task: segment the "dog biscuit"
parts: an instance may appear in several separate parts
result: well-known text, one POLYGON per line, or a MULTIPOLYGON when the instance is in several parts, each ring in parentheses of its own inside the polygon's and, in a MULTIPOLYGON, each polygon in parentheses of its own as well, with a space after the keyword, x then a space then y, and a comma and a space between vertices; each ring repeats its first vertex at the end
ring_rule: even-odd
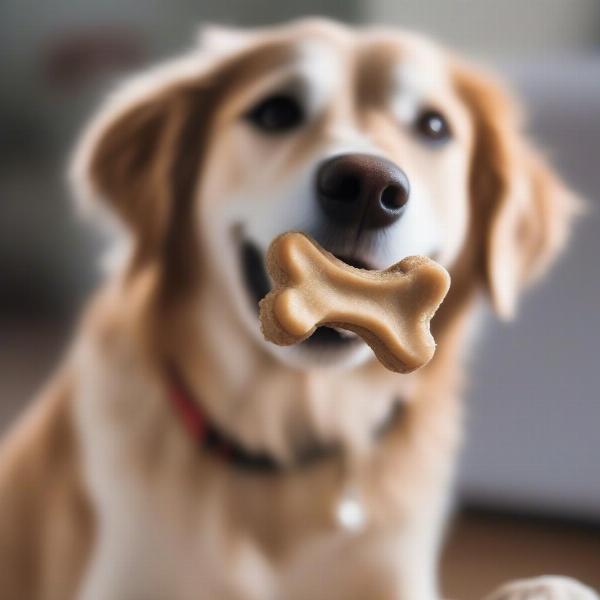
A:
POLYGON ((382 271, 370 271, 350 266, 323 249, 301 232, 289 232, 279 236, 272 242, 267 255, 267 267, 275 287, 260 301, 260 320, 264 338, 278 345, 292 345, 306 339, 320 326, 331 326, 355 332, 370 346, 381 363, 392 371, 408 373, 426 364, 434 354, 435 342, 429 330, 430 320, 443 300, 449 288, 450 278, 445 269, 430 259, 422 256, 409 257, 382 271))

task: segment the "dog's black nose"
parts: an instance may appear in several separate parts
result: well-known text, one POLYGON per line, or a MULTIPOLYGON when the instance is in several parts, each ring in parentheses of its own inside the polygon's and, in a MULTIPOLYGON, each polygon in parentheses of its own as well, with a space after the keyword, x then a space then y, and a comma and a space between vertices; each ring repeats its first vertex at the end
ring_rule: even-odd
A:
POLYGON ((384 158, 366 154, 353 153, 336 156, 325 161, 319 168, 316 181, 318 198, 322 208, 328 217, 337 223, 349 225, 358 225, 365 228, 382 228, 390 225, 399 219, 409 198, 410 186, 406 175, 396 164, 384 158))

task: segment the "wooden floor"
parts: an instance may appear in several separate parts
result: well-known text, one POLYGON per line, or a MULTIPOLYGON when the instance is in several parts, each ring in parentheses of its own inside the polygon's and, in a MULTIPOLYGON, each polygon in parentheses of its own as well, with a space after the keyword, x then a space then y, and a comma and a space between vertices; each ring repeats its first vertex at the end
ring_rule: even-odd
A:
POLYGON ((484 511, 466 511, 457 518, 450 532, 450 536, 444 554, 442 569, 442 587, 445 597, 455 600, 476 600, 508 580, 545 574, 566 575, 579 579, 594 588, 600 591, 600 525, 573 524, 559 519, 543 519, 501 514, 488 510, 484 511))
MULTIPOLYGON (((459 514, 451 528, 443 559, 442 572, 443 596, 452 600, 477 600, 502 583, 512 579, 547 574, 561 574, 575 577, 600 590, 600 523, 596 527, 571 524, 559 519, 530 519, 500 514, 492 510, 476 511, 471 510, 459 514)), ((63 327, 42 323, 25 331, 21 328, 1 327, 3 342, 0 346, 0 435, 47 376, 60 358, 67 337, 63 327)))

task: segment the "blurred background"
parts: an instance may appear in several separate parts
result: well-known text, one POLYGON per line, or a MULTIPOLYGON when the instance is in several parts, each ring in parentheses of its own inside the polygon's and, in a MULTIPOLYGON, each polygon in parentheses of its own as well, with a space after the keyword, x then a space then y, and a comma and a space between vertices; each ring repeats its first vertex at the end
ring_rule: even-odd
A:
POLYGON ((73 218, 63 169, 77 131, 110 86, 126 73, 185 48, 193 41, 199 23, 210 21, 236 25, 266 24, 301 15, 324 14, 352 23, 381 22, 424 31, 499 70, 515 87, 527 107, 531 132, 574 188, 589 201, 590 211, 580 222, 570 251, 547 282, 525 298, 517 323, 501 324, 486 312, 484 334, 471 360, 473 377, 469 393, 468 441, 463 458, 458 492, 465 508, 451 532, 444 567, 445 595, 469 600, 506 578, 552 572, 576 575, 600 588, 600 366, 598 355, 600 288, 600 6, 599 0, 286 0, 230 0, 223 2, 192 0, 3 0, 0 9, 0 344, 0 432, 8 426, 60 358, 81 303, 97 278, 94 258, 99 241, 73 218))

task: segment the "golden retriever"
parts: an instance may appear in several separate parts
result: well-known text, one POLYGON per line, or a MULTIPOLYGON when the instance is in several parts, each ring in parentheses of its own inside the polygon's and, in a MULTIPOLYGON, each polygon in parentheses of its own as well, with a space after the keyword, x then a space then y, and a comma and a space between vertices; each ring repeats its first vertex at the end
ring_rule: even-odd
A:
MULTIPOLYGON (((314 18, 263 30, 237 31, 208 29, 190 52, 126 82, 97 114, 75 151, 71 175, 82 207, 93 215, 105 214, 118 231, 105 283, 86 310, 76 338, 56 378, 3 443, 0 461, 0 531, 1 597, 8 600, 377 599, 437 600, 437 566, 457 450, 461 442, 463 359, 473 307, 482 289, 500 315, 510 318, 522 288, 545 269, 565 243, 576 201, 522 134, 518 112, 500 86, 482 72, 420 36, 385 28, 354 29, 314 18), (324 327, 299 346, 281 349, 262 340, 256 302, 270 289, 262 258, 272 238, 290 229, 304 230, 344 261, 365 268, 382 268, 411 254, 432 256, 452 273, 451 292, 432 323, 438 347, 432 363, 412 375, 396 375, 384 370, 361 339, 324 327)), ((535 589, 546 598, 595 598, 594 592, 570 580, 548 578, 513 584, 493 597, 521 598, 535 589)))

